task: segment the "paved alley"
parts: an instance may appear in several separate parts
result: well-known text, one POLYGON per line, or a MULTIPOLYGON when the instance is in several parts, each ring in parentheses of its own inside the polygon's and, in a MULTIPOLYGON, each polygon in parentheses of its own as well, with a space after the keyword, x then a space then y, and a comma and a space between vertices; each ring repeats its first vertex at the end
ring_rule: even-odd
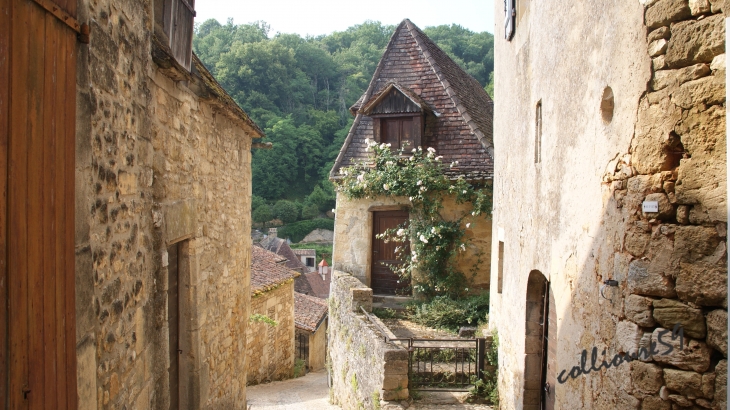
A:
POLYGON ((270 410, 300 410, 339 409, 339 407, 329 404, 329 390, 327 384, 327 374, 325 370, 317 372, 313 372, 299 378, 247 387, 247 400, 251 410, 265 409, 270 410))

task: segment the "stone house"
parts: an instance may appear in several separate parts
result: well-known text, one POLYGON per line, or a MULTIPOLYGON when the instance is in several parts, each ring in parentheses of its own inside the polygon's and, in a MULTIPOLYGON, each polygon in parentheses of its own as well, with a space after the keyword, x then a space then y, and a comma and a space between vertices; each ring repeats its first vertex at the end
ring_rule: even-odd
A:
POLYGON ((295 322, 294 278, 302 275, 286 267, 287 259, 254 245, 252 252, 251 263, 251 320, 246 332, 247 345, 246 349, 247 377, 247 384, 252 385, 264 382, 286 379, 293 377, 295 350, 294 352, 295 322), (263 315, 277 323, 271 324, 261 320, 263 315))
POLYGON ((194 9, 189 1, 157 0, 150 2, 73 1, 53 0, 39 2, 11 0, 0 5, 0 145, 11 149, 0 151, 0 188, 5 199, 0 244, 0 368, 0 400, 4 408, 91 409, 124 408, 155 409, 246 408, 246 330, 249 317, 251 148, 263 133, 227 95, 191 51, 194 9))
POLYGON ((306 367, 308 371, 316 371, 324 369, 326 361, 327 343, 327 328, 328 306, 326 301, 320 298, 295 292, 294 295, 294 306, 295 340, 296 358, 304 360, 306 367))
MULTIPOLYGON (((376 69, 367 91, 350 110, 356 118, 331 172, 330 179, 337 180, 341 169, 368 160, 367 142, 390 143, 393 149, 406 149, 409 153, 412 147, 434 148, 446 165, 458 160, 458 166, 446 170, 450 177, 464 176, 468 181, 490 184, 493 172, 492 121, 493 102, 478 82, 464 71, 417 27, 407 19, 398 25, 376 69)), ((375 235, 406 222, 410 205, 408 198, 367 200, 348 200, 338 192, 336 210, 333 257, 333 269, 350 273, 379 294, 393 294, 404 286, 385 263, 394 263, 394 244, 376 238, 375 235)), ((483 260, 489 260, 491 249, 491 221, 481 219, 465 231, 473 246, 460 256, 459 265, 464 268, 473 266, 481 253, 483 260)), ((474 287, 487 288, 490 276, 488 263, 484 263, 474 281, 474 287)), ((448 203, 444 207, 444 218, 451 218, 450 213, 462 210, 462 206, 448 203)))
POLYGON ((301 274, 296 278, 294 286, 295 291, 304 294, 313 295, 314 293, 310 283, 307 279, 306 274, 310 270, 290 246, 287 239, 279 238, 277 228, 269 228, 268 235, 257 244, 265 249, 278 255, 286 259, 286 266, 290 269, 301 274))
POLYGON ((617 408, 622 409, 727 409, 727 205, 725 7, 724 1, 651 0, 574 3, 567 9, 563 3, 507 0, 494 3, 498 23, 495 33, 495 97, 500 103, 494 115, 495 172, 490 310, 490 327, 499 331, 499 388, 501 409, 617 408), (683 336, 671 334, 676 325, 682 326, 683 336))

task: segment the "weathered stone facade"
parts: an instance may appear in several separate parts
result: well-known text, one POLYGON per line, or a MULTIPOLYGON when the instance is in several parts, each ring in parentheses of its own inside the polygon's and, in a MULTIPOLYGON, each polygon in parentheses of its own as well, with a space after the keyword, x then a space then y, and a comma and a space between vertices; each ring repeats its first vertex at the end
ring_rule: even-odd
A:
MULTIPOLYGON (((389 198, 349 200, 338 192, 337 199, 337 210, 335 220, 335 240, 333 248, 333 269, 349 273, 361 280, 366 285, 370 285, 372 246, 373 212, 382 209, 390 209, 394 206, 402 206, 407 210, 411 203, 405 198, 389 198)), ((476 217, 465 230, 465 236, 470 242, 466 252, 459 254, 456 265, 463 272, 467 275, 480 259, 479 268, 475 277, 468 276, 475 288, 488 288, 490 279, 489 268, 489 263, 491 256, 491 237, 492 221, 483 217, 476 217)), ((468 204, 456 204, 451 200, 447 200, 444 205, 443 215, 446 220, 453 220, 459 217, 468 210, 468 204)))
POLYGON ((76 181, 76 269, 79 408, 111 408, 168 409, 171 391, 168 370, 170 359, 168 315, 174 306, 168 306, 168 248, 177 245, 178 257, 180 368, 180 407, 245 409, 245 332, 249 310, 250 249, 251 139, 262 135, 241 111, 231 110, 210 88, 209 80, 196 75, 186 82, 172 81, 152 59, 154 12, 151 3, 101 1, 79 2, 80 20, 90 22, 91 32, 89 46, 81 46, 78 59, 76 181))
POLYGON ((274 289, 262 292, 251 297, 250 315, 258 314, 264 315, 278 323, 274 326, 263 322, 254 322, 249 324, 246 333, 246 342, 247 384, 252 385, 264 382, 287 379, 293 377, 295 352, 294 339, 295 328, 294 319, 294 280, 290 279, 274 289))
MULTIPOLYGON (((685 408, 726 409, 727 327, 727 275, 725 29, 724 2, 673 0, 644 0, 637 2, 598 1, 568 9, 555 2, 533 2, 519 13, 513 40, 503 40, 504 29, 498 25, 495 35, 496 86, 495 139, 495 197, 490 326, 499 330, 501 409, 538 409, 541 401, 554 403, 554 408, 681 409, 685 408), (530 343, 536 317, 531 305, 529 275, 535 272, 549 281, 550 309, 556 320, 548 319, 548 330, 558 345, 547 347, 549 394, 543 395, 541 382, 528 376, 540 371, 540 363, 527 360, 535 348, 530 343), (598 362, 646 348, 651 352, 638 360, 566 377, 576 365, 580 371, 582 350, 589 353, 595 345, 599 354, 598 362), (684 327, 684 345, 671 338, 671 329, 678 323, 684 327), (643 201, 657 202, 658 212, 642 212, 643 201), (515 331, 515 323, 526 323, 526 332, 515 331), (667 329, 663 341, 675 349, 670 353, 659 336, 667 329), (538 162, 533 155, 535 146, 542 151, 538 162), (497 246, 503 246, 503 258, 496 257, 497 246), (618 286, 603 283, 611 278, 618 286)), ((495 2, 496 16, 503 16, 502 1, 495 2)))
MULTIPOLYGON (((354 276, 334 270, 329 305, 330 324, 328 353, 331 367, 330 372, 332 380, 331 395, 332 401, 346 410, 364 408, 369 409, 380 408, 389 402, 408 399, 408 352, 406 348, 390 343, 386 343, 383 336, 361 311, 361 306, 370 313, 372 309, 372 290, 364 285, 354 276)), ((386 327, 380 322, 381 328, 386 327)))

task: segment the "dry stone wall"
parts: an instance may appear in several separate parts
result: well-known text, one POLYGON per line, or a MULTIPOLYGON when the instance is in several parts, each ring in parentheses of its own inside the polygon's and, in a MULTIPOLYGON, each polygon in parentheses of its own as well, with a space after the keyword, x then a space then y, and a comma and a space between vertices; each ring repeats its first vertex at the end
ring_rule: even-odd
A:
POLYGON ((606 175, 618 204, 627 210, 624 250, 619 257, 628 261, 628 294, 624 301, 625 318, 618 323, 627 341, 626 352, 660 343, 658 334, 679 324, 684 330, 685 344, 680 347, 679 340, 671 342, 676 349, 670 354, 656 354, 644 362, 633 362, 631 376, 636 398, 642 401, 642 408, 726 408, 727 326, 727 234, 725 79, 725 19, 722 4, 706 1, 680 1, 659 0, 646 3, 647 50, 652 60, 652 79, 645 94, 641 97, 631 154, 616 163, 615 171, 606 175), (644 213, 641 209, 643 201, 657 201, 659 212, 644 213))
POLYGON ((264 382, 287 379, 293 377, 295 355, 294 292, 294 281, 291 280, 269 291, 261 293, 251 298, 251 315, 257 314, 264 315, 278 323, 274 326, 263 322, 255 322, 249 323, 246 333, 247 346, 246 350, 247 376, 247 384, 252 385, 264 382))
POLYGON ((383 408, 387 405, 398 406, 397 401, 408 399, 408 351, 404 348, 384 341, 384 337, 368 319, 362 314, 361 307, 370 313, 372 309, 372 290, 364 285, 354 276, 338 271, 334 271, 329 302, 329 343, 328 350, 330 375, 332 379, 331 396, 332 402, 346 410, 383 408))
POLYGON ((90 44, 80 46, 78 66, 76 236, 77 344, 79 403, 80 409, 135 408, 168 409, 170 400, 168 318, 168 246, 180 242, 179 275, 181 307, 181 405, 196 408, 245 408, 245 330, 247 321, 250 268, 250 155, 251 137, 240 123, 221 113, 214 104, 199 97, 182 82, 175 82, 161 73, 151 58, 152 4, 138 1, 118 2, 103 0, 79 2, 80 21, 89 21, 91 27, 90 44))

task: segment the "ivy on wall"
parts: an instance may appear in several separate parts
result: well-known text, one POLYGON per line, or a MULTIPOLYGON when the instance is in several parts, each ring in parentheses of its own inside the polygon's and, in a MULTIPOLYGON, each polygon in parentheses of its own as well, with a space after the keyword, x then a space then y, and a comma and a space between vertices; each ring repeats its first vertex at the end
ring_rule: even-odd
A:
MULTIPOLYGON (((408 198, 412 206, 410 220, 406 224, 382 233, 379 237, 387 242, 391 241, 403 244, 396 247, 396 254, 403 264, 391 268, 401 279, 410 281, 415 272, 418 281, 411 281, 413 289, 427 297, 442 295, 457 297, 467 291, 469 281, 465 273, 457 268, 456 259, 459 253, 466 251, 469 241, 464 232, 478 217, 491 218, 492 191, 490 186, 477 186, 460 177, 451 180, 445 173, 445 166, 433 148, 414 148, 409 155, 402 150, 398 151, 391 150, 390 144, 378 144, 369 140, 367 149, 373 152, 372 161, 341 169, 337 189, 349 199, 374 199, 381 196, 408 198), (441 215, 446 197, 454 199, 457 204, 471 204, 456 218, 446 219, 441 215)), ((450 167, 458 165, 455 161, 450 167)))

